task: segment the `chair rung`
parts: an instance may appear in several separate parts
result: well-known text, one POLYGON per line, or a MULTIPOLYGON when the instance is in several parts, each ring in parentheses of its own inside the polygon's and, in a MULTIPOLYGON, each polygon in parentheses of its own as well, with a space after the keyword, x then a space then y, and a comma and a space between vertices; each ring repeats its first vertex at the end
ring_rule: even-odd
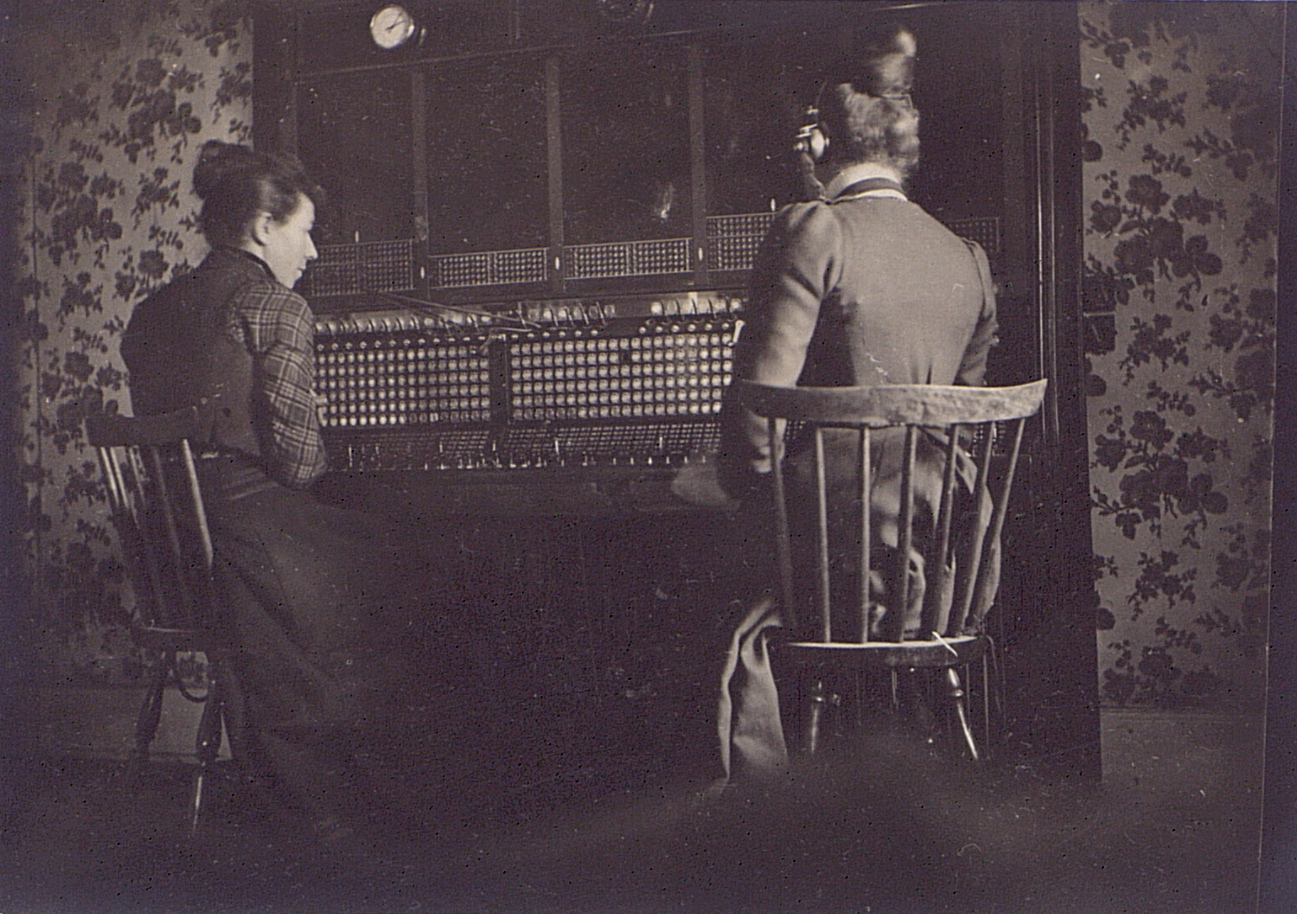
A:
POLYGON ((960 666, 979 659, 987 652, 987 642, 985 638, 974 636, 963 636, 941 640, 919 640, 899 642, 824 642, 808 641, 786 642, 777 647, 779 654, 795 664, 812 666, 833 665, 878 668, 904 668, 915 667, 938 668, 960 666))

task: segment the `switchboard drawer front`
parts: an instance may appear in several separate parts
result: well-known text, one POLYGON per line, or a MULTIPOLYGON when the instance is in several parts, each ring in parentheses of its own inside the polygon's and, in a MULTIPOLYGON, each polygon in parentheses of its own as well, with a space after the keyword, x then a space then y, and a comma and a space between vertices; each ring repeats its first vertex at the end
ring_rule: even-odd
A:
POLYGON ((510 284, 540 283, 548 279, 547 249, 539 248, 443 255, 429 257, 429 277, 432 288, 466 288, 510 284))
MULTIPOLYGON (((553 280, 561 262, 566 280, 584 281, 687 274, 693 269, 689 252, 699 246, 693 238, 671 238, 566 246, 557 260, 551 260, 549 248, 525 248, 429 255, 422 271, 418 264, 418 243, 413 239, 322 246, 301 282, 301 292, 327 310, 333 300, 377 293, 408 293, 416 291, 425 275, 431 290, 483 290, 489 298, 491 287, 539 285, 553 280)), ((772 213, 748 213, 706 217, 705 266, 713 272, 747 274, 771 222, 772 213)), ((996 216, 944 219, 953 232, 981 244, 994 265, 1002 252, 1002 221, 996 216)))
POLYGON ((477 469, 491 452, 497 435, 487 426, 476 427, 425 426, 421 428, 386 428, 354 429, 326 428, 323 434, 332 471, 357 474, 464 469, 477 469))
POLYGON ((713 419, 628 423, 541 424, 501 427, 427 426, 420 428, 327 429, 324 434, 332 469, 356 473, 383 473, 395 471, 522 470, 567 468, 576 470, 606 467, 674 468, 706 459, 718 445, 719 427, 713 419))
POLYGON ((712 416, 719 412, 721 397, 733 374, 732 352, 736 322, 730 318, 684 321, 655 321, 627 327, 551 331, 510 343, 508 366, 510 418, 517 421, 575 421, 615 419, 630 420, 712 416))
POLYGON ((301 282, 301 291, 309 298, 365 293, 408 292, 416 289, 418 282, 413 240, 396 240, 392 241, 320 246, 318 258, 310 264, 301 282))
POLYGON ((323 427, 328 432, 489 426, 500 432, 518 427, 608 426, 662 422, 713 422, 733 373, 733 349, 741 324, 739 297, 715 292, 691 292, 631 300, 524 302, 505 308, 436 316, 420 312, 365 313, 358 316, 331 316, 317 322, 315 348, 317 389, 323 400, 323 427))
POLYGON ((321 413, 324 429, 402 427, 440 423, 466 424, 486 422, 491 418, 492 394, 490 344, 486 337, 462 336, 436 336, 396 332, 364 332, 316 336, 316 389, 327 403, 321 413))

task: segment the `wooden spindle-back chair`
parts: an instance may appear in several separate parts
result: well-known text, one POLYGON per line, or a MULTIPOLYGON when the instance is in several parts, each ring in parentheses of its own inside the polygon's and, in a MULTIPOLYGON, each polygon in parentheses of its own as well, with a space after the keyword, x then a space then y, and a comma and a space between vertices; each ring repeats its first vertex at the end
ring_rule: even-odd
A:
POLYGON ((813 674, 803 721, 803 740, 810 753, 817 749, 826 701, 825 678, 833 668, 939 671, 970 757, 981 755, 969 722, 964 689, 958 671, 986 657, 988 642, 982 623, 994 602, 999 578, 1001 539, 1026 421, 1040 410, 1047 382, 1043 380, 1012 387, 913 385, 826 388, 776 387, 742 380, 735 383, 739 402, 766 421, 769 445, 779 472, 773 473, 775 559, 785 618, 792 621, 796 635, 778 648, 781 660, 813 674), (893 518, 896 542, 885 552, 875 540, 882 526, 874 502, 879 442, 884 435, 900 446, 900 497, 893 518), (849 505, 833 502, 845 500, 826 464, 826 434, 842 434, 854 435, 855 475, 849 505), (810 442, 814 481, 808 488, 789 483, 790 461, 784 460, 789 425, 810 442), (939 450, 941 469, 939 497, 929 500, 930 513, 920 511, 916 480, 923 472, 920 450, 929 457, 939 450), (921 602, 917 593, 912 548, 923 557, 924 587, 921 602), (996 444, 1000 433, 1007 433, 1007 447, 996 444), (879 606, 878 592, 886 593, 887 607, 879 606))
POLYGON ((222 667, 225 648, 217 622, 217 598, 212 576, 213 546, 196 465, 198 446, 208 439, 214 415, 210 403, 160 415, 143 417, 100 415, 86 419, 87 440, 97 450, 107 490, 109 506, 139 607, 131 635, 153 662, 151 677, 135 726, 135 756, 146 760, 159 727, 165 695, 170 685, 185 699, 203 704, 194 749, 198 764, 188 816, 189 832, 197 830, 208 773, 220 753, 225 713, 222 667), (187 680, 181 668, 181 659, 202 654, 207 659, 206 689, 187 680))

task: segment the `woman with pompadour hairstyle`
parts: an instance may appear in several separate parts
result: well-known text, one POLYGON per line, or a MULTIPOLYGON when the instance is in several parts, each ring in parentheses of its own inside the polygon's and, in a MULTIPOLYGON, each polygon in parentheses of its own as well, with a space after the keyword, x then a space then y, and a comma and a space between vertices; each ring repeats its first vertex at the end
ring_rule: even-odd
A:
MULTIPOLYGON (((981 385, 997 331, 996 302, 986 254, 976 243, 961 239, 907 197, 906 182, 919 163, 919 115, 911 97, 918 43, 909 31, 899 27, 864 49, 856 65, 832 73, 819 94, 816 126, 803 133, 798 149, 813 200, 786 206, 776 214, 753 263, 745 328, 735 348, 735 377, 773 386, 870 386, 894 384, 981 385)), ((727 494, 741 503, 737 551, 749 557, 768 551, 770 454, 765 421, 740 405, 730 389, 721 414, 720 477, 727 494)), ((777 768, 786 757, 769 669, 745 669, 725 684, 722 719, 730 712, 730 682, 742 683, 730 736, 735 764, 777 768)), ((847 523, 860 506, 854 491, 858 461, 854 437, 839 429, 826 433, 826 465, 835 525, 847 523)), ((925 594, 923 525, 907 557, 911 571, 908 605, 895 606, 882 579, 871 575, 872 633, 880 632, 883 617, 902 613, 905 633, 915 635, 925 594)), ((872 506, 899 503, 902 429, 872 435, 872 506)), ((943 467, 940 447, 921 444, 915 468, 916 509, 922 517, 935 518, 943 467)), ((758 606, 734 630, 730 657, 764 657, 757 645, 769 629, 788 621, 758 606)), ((787 449, 795 484, 811 485, 815 465, 807 442, 794 438, 787 449)), ((899 549, 896 523, 879 512, 870 541, 883 551, 899 549)), ((808 574, 810 556, 796 556, 799 573, 808 574)), ((753 593, 761 593, 775 582, 753 581, 753 593)), ((834 560, 856 565, 849 551, 834 560)))

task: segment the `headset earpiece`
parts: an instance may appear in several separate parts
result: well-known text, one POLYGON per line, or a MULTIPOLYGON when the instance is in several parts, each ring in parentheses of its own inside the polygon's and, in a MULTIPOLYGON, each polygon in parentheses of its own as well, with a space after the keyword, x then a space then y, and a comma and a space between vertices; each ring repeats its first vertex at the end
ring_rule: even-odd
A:
POLYGON ((803 122, 796 135, 795 151, 809 156, 816 164, 822 161, 829 147, 829 138, 820 121, 821 104, 827 83, 822 83, 817 91, 814 104, 806 109, 803 122))
POLYGON ((809 139, 811 157, 818 163, 824 159, 828 151, 829 145, 829 138, 822 128, 816 126, 812 131, 809 139))
POLYGON ((822 160, 828 148, 829 140, 819 122, 817 108, 813 107, 806 111, 806 121, 796 134, 795 151, 810 156, 813 161, 817 163, 822 160))

